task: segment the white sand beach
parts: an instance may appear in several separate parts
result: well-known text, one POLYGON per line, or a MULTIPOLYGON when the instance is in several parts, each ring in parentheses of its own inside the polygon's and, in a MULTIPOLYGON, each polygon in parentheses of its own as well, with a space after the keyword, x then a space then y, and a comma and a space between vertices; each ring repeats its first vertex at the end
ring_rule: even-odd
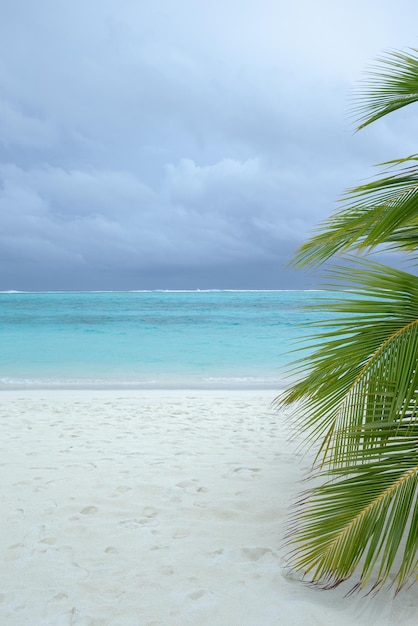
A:
POLYGON ((288 442, 287 417, 272 410, 273 391, 75 391, 15 390, 1 392, 1 538, 0 624, 7 626, 155 626, 159 625, 230 626, 372 626, 417 626, 418 604, 416 586, 399 594, 395 599, 388 592, 375 597, 343 597, 346 590, 320 591, 295 580, 286 570, 282 545, 288 507, 303 486, 299 482, 309 461, 298 453, 296 444, 288 442))

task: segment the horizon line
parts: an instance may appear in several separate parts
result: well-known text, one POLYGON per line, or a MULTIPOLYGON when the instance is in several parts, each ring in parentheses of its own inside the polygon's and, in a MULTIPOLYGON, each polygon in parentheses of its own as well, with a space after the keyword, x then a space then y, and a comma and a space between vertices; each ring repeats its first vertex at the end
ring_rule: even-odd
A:
POLYGON ((12 289, 6 290, 0 290, 0 294, 39 294, 43 293, 48 294, 59 293, 63 294, 70 293, 220 293, 227 292, 240 293, 238 292, 247 293, 294 292, 336 291, 323 288, 299 289, 220 289, 216 288, 208 289, 198 289, 132 289, 110 290, 99 290, 95 289, 87 290, 80 289, 66 290, 16 290, 12 289))

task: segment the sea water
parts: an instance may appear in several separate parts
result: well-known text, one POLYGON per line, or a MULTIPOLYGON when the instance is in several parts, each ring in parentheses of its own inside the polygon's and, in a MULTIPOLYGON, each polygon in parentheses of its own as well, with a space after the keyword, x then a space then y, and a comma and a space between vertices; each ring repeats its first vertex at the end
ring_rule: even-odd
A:
POLYGON ((289 364, 296 357, 292 353, 299 341, 312 332, 309 324, 318 314, 305 308, 323 296, 323 292, 289 291, 193 291, 189 292, 102 292, 0 293, 0 387, 41 387, 220 388, 252 387, 280 389, 290 371, 289 364))

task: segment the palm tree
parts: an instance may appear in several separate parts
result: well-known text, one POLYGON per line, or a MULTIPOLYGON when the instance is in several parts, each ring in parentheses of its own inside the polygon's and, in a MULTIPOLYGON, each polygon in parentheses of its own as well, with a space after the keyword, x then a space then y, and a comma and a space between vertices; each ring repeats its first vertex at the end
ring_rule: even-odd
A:
MULTIPOLYGON (((336 256, 344 261, 330 270, 330 288, 349 290, 318 305, 318 309, 333 313, 333 319, 315 323, 311 353, 295 363, 298 380, 276 401, 280 405, 297 405, 296 429, 318 448, 313 474, 322 480, 302 496, 292 520, 289 540, 292 545, 289 563, 309 580, 329 589, 358 573, 351 589, 370 588, 378 591, 390 580, 398 590, 417 578, 418 518, 418 276, 371 261, 365 253, 382 246, 387 250, 407 252, 414 260, 418 250, 418 155, 413 156, 382 164, 383 170, 376 180, 349 190, 343 200, 342 208, 321 225, 317 233, 299 249, 292 264, 299 267, 316 266, 336 256)), ((406 53, 392 52, 379 59, 357 96, 356 107, 361 128, 406 105, 418 101, 418 50, 411 50, 406 53)))

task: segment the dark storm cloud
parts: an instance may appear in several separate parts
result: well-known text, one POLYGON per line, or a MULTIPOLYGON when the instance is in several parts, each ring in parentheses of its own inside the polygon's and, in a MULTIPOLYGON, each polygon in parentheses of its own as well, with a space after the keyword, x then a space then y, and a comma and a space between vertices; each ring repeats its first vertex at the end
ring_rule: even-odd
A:
POLYGON ((298 278, 284 268, 294 250, 321 218, 326 218, 344 188, 371 174, 371 164, 415 151, 410 130, 417 124, 408 113, 354 138, 346 113, 351 83, 382 48, 414 46, 410 10, 407 18, 388 2, 354 3, 337 11, 333 2, 270 3, 213 2, 207 7, 190 1, 141 3, 126 0, 61 3, 45 0, 38 3, 18 0, 4 8, 0 36, 0 289, 259 287, 310 285, 311 279, 298 278))

